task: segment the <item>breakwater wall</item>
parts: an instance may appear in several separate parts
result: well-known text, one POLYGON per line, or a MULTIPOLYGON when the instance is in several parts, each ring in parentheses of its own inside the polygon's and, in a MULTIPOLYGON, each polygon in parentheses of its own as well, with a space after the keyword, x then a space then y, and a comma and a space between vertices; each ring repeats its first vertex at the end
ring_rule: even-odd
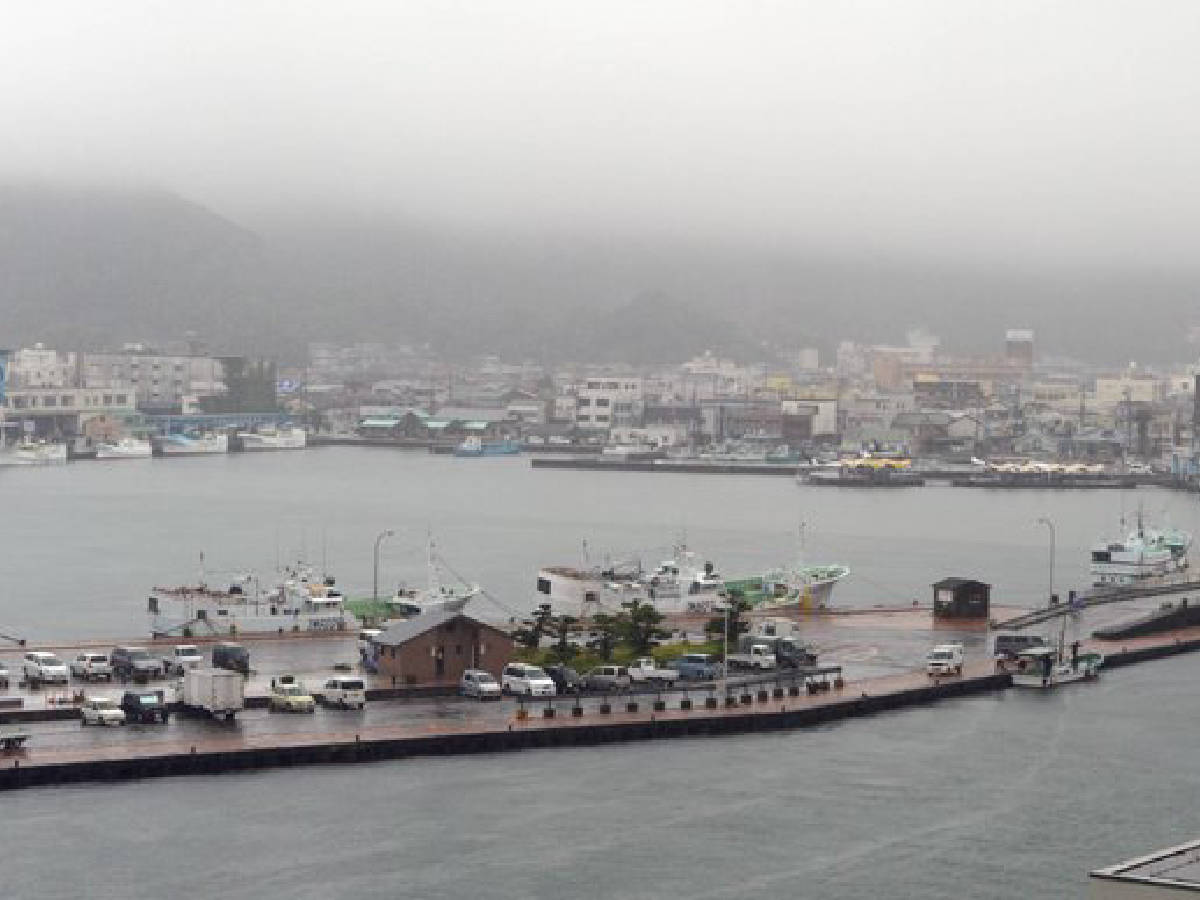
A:
POLYGON ((352 737, 313 735, 312 740, 267 746, 205 748, 203 740, 186 749, 118 757, 112 755, 59 762, 27 760, 17 757, 0 762, 0 790, 88 781, 114 781, 178 775, 193 775, 287 766, 354 763, 419 757, 504 752, 526 749, 582 746, 679 737, 724 735, 805 727, 1002 689, 1011 684, 1010 676, 1004 673, 944 681, 907 689, 841 696, 816 704, 775 697, 729 710, 661 711, 630 718, 628 714, 604 715, 597 704, 584 708, 584 714, 561 720, 528 720, 500 728, 398 737, 372 737, 367 729, 352 737))

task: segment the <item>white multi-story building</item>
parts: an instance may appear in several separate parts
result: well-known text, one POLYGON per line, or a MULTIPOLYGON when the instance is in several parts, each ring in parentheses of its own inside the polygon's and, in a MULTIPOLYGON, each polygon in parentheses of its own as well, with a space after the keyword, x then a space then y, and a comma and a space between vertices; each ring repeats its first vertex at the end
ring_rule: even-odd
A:
POLYGON ((30 348, 22 348, 13 352, 10 357, 8 383, 12 389, 33 388, 47 388, 58 389, 76 386, 79 381, 78 356, 75 352, 62 352, 46 348, 43 344, 39 343, 30 348))
POLYGON ((1118 376, 1097 378, 1095 395, 1097 407, 1103 408, 1112 408, 1123 402, 1148 403, 1159 402, 1165 399, 1167 391, 1167 381, 1139 372, 1130 372, 1118 376))
POLYGON ((578 384, 575 399, 575 424, 580 428, 608 429, 616 425, 631 425, 640 421, 644 407, 643 382, 640 377, 624 375, 615 376, 591 377, 578 384))

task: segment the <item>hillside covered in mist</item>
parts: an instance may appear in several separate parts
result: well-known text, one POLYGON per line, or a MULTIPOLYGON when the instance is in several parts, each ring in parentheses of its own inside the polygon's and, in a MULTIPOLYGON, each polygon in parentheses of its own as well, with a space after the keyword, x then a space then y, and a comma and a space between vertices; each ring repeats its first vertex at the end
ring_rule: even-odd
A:
POLYGON ((1108 363, 1179 360, 1196 356, 1186 334, 1200 315, 1194 304, 1200 277, 1151 272, 1012 271, 1001 265, 974 268, 871 258, 807 258, 804 253, 697 245, 634 236, 499 235, 376 220, 347 222, 294 220, 253 230, 165 192, 78 190, 0 186, 0 304, 4 345, 15 346, 39 340, 60 347, 100 348, 135 340, 158 342, 193 332, 218 352, 256 352, 299 361, 309 340, 427 343, 450 357, 494 353, 511 359, 676 362, 708 349, 746 359, 814 344, 830 351, 839 339, 899 342, 909 325, 926 324, 952 352, 998 352, 1007 327, 1034 327, 1040 350, 1108 363))

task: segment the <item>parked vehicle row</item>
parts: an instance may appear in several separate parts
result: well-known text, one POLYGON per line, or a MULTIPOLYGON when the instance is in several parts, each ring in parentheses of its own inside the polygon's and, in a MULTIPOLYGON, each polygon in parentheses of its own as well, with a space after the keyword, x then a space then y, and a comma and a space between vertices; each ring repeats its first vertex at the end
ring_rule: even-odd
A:
POLYGON ((81 707, 81 726, 98 725, 124 725, 128 723, 168 723, 169 713, 162 691, 127 691, 119 701, 108 697, 87 697, 81 707))

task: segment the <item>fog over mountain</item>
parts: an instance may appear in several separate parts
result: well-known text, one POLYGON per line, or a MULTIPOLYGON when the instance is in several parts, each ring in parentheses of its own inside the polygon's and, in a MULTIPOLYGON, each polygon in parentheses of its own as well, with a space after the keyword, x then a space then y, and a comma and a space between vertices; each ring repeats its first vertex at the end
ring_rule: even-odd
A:
POLYGON ((845 338, 899 341, 906 327, 922 323, 965 352, 998 348, 1004 327, 1035 327, 1041 349, 1109 362, 1187 358, 1200 272, 1194 253, 1200 219, 1200 118, 1190 114, 1200 90, 1200 7, 1187 2, 925 0, 621 2, 425 2, 156 4, 147 0, 54 0, 10 8, 0 38, 0 186, 0 302, 7 344, 30 340, 96 344, 198 333, 215 347, 298 356, 308 339, 426 341, 446 352, 643 361, 680 358, 707 346, 742 356, 845 338))
POLYGON ((130 340, 163 340, 193 331, 220 349, 269 352, 299 361, 309 339, 426 342, 452 357, 491 352, 517 358, 652 361, 680 360, 707 349, 747 358, 848 337, 895 342, 912 323, 928 324, 952 347, 980 351, 997 348, 1005 327, 1034 326, 1044 348, 1115 364, 1131 358, 1154 361, 1189 357, 1186 328, 1166 326, 1194 320, 1197 279, 1131 270, 1017 270, 880 259, 843 259, 658 239, 508 236, 378 220, 335 223, 293 219, 284 228, 258 233, 166 192, 0 187, 0 301, 10 342, 48 341, 63 346, 103 346, 130 340))

